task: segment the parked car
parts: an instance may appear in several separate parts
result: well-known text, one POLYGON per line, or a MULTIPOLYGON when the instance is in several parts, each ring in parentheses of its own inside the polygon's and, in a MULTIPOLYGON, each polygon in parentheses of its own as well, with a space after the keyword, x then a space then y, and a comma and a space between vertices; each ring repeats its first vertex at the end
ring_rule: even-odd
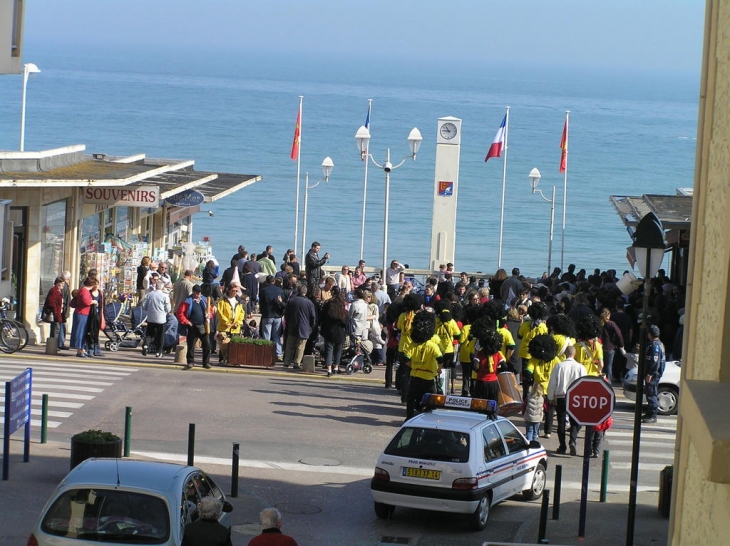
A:
MULTIPOLYGON (((677 413, 678 409, 680 376, 681 376, 681 361, 667 361, 664 372, 659 382, 658 391, 658 403, 659 407, 658 412, 661 415, 673 415, 677 413)), ((636 401, 636 383, 637 367, 632 367, 626 374, 623 380, 623 389, 625 397, 630 400, 636 401)), ((644 396, 644 404, 647 400, 644 396)))
POLYGON ((169 463, 123 459, 88 459, 73 469, 60 483, 49 498, 27 542, 27 546, 62 546, 89 545, 93 543, 113 543, 119 545, 145 545, 180 546, 185 525, 198 519, 198 503, 203 498, 211 495, 223 501, 223 510, 219 521, 230 528, 229 513, 232 509, 221 490, 210 477, 197 467, 169 463))
POLYGON ((382 520, 391 517, 395 507, 400 507, 468 514, 472 529, 481 530, 486 526, 491 506, 520 493, 527 500, 537 499, 542 496, 546 482, 547 452, 537 441, 528 442, 519 430, 507 419, 496 416, 496 402, 487 400, 445 395, 428 395, 430 409, 404 423, 378 459, 371 484, 375 513, 382 520))

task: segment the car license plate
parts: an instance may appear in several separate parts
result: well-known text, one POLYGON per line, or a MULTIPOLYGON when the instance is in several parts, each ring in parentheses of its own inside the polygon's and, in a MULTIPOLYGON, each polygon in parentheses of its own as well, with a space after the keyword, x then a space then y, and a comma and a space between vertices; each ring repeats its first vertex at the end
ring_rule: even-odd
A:
POLYGON ((441 471, 426 469, 407 467, 403 468, 403 476, 410 477, 426 479, 435 480, 439 480, 441 475, 441 471))

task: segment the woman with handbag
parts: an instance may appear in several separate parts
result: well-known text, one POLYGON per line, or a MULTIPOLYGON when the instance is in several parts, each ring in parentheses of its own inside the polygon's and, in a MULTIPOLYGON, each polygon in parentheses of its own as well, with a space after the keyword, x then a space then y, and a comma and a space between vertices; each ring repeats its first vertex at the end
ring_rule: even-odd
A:
POLYGON ((341 359, 342 349, 342 345, 345 339, 345 327, 347 318, 347 314, 344 295, 337 286, 331 289, 331 298, 324 303, 321 314, 321 333, 325 341, 324 352, 325 365, 327 368, 327 377, 333 376, 333 367, 336 374, 341 359))
POLYGON ((69 305, 76 310, 73 315, 71 338, 70 346, 77 350, 76 356, 82 358, 87 356, 85 348, 87 325, 92 304, 97 305, 93 300, 90 294, 90 288, 96 282, 87 277, 80 288, 72 293, 72 299, 69 305))
MULTIPOLYGON (((63 277, 58 277, 54 280, 54 284, 49 290, 47 294, 43 309, 42 316, 43 321, 51 324, 50 333, 50 338, 58 338, 60 331, 59 325, 65 321, 63 314, 63 289, 65 282, 63 277)), ((61 345, 57 343, 57 346, 61 345)))
POLYGON ((87 326, 86 336, 88 348, 87 351, 87 356, 99 357, 104 356, 101 352, 99 342, 99 333, 104 330, 106 326, 104 314, 104 295, 99 286, 98 278, 90 276, 89 279, 92 283, 89 287, 89 293, 92 300, 87 326))

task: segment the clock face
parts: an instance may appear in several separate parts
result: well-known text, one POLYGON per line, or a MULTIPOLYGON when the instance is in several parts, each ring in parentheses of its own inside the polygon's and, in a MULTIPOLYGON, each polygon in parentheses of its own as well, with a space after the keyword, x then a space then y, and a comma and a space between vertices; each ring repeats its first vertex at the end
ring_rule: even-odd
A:
POLYGON ((450 122, 446 122, 441 126, 440 130, 440 134, 443 139, 447 140, 451 140, 457 136, 457 128, 455 124, 450 122))

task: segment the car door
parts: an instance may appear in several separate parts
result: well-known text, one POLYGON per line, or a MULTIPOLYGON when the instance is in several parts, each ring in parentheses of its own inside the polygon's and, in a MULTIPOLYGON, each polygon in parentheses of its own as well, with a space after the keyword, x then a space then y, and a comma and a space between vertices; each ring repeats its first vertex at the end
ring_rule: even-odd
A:
POLYGON ((507 420, 500 420, 496 424, 498 430, 503 437, 507 452, 507 458, 513 464, 511 472, 512 479, 508 487, 508 497, 519 493, 528 488, 529 488, 536 463, 536 461, 529 461, 529 445, 527 441, 513 423, 507 420))
POLYGON ((493 495, 493 502, 498 502, 509 496, 513 462, 509 459, 507 450, 502 436, 496 426, 495 422, 489 422, 482 428, 483 444, 483 455, 486 466, 486 478, 492 487, 493 495))

